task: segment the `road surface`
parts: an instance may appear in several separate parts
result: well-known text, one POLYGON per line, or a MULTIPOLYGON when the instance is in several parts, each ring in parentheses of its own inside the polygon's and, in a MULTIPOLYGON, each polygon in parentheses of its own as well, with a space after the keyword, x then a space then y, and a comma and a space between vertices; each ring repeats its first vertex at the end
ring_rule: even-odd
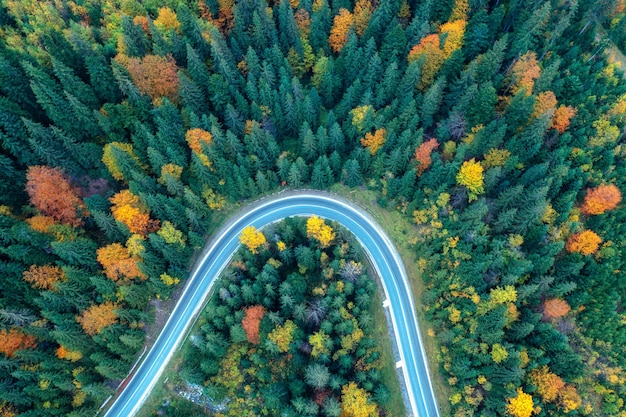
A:
POLYGON ((390 311, 394 335, 400 356, 397 364, 401 368, 409 400, 410 411, 414 417, 438 417, 439 413, 430 379, 426 357, 419 330, 409 283, 403 264, 393 245, 384 232, 365 211, 332 194, 314 191, 300 191, 275 196, 262 200, 241 214, 220 231, 198 261, 177 304, 151 350, 147 354, 103 416, 108 417, 129 417, 134 415, 144 402, 176 350, 182 343, 204 304, 214 282, 227 265, 239 246, 239 236, 243 228, 249 225, 259 228, 287 217, 315 215, 338 222, 352 232, 360 242, 382 281, 385 294, 385 305, 390 311))

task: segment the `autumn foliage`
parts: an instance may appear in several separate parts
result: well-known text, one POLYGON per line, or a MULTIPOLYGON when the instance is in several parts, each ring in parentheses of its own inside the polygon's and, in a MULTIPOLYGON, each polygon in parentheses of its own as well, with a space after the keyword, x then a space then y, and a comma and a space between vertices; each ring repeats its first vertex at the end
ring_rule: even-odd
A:
POLYGON ((515 417, 530 417, 533 412, 534 408, 532 396, 522 391, 522 389, 518 387, 517 392, 517 396, 507 400, 506 410, 508 415, 515 417))
POLYGON ((56 222, 55 219, 49 216, 37 215, 30 218, 26 219, 26 222, 30 225, 32 229, 38 232, 45 233, 49 232, 50 227, 57 223, 56 222))
POLYGON ((417 175, 420 176, 428 167, 431 163, 431 152, 439 146, 439 142, 435 138, 431 138, 431 139, 422 143, 415 151, 415 159, 417 163, 416 170, 417 175))
POLYGON ((31 203, 42 213, 53 218, 61 223, 70 225, 75 227, 81 225, 82 221, 81 217, 88 216, 88 212, 86 207, 79 195, 79 191, 71 185, 61 170, 44 166, 32 166, 28 168, 26 190, 30 198, 31 203))
POLYGON ((144 236, 158 229, 158 220, 154 220, 150 219, 148 208, 140 201, 139 197, 134 194, 129 190, 122 190, 110 198, 110 202, 114 205, 110 208, 115 219, 127 226, 130 232, 144 236))
POLYGON ((106 327, 116 322, 118 317, 115 311, 117 305, 109 301, 98 305, 94 305, 83 311, 81 315, 76 317, 77 322, 81 325, 84 331, 88 334, 92 336, 101 332, 106 327))
POLYGON ((117 281, 124 278, 131 279, 139 279, 143 280, 147 278, 145 274, 138 268, 138 263, 141 259, 136 256, 131 256, 127 248, 118 243, 114 243, 107 246, 102 247, 97 250, 97 260, 102 265, 106 276, 113 281, 117 281))
POLYGON ((36 344, 33 336, 25 334, 21 331, 15 328, 11 328, 10 330, 4 329, 0 330, 0 353, 3 353, 7 357, 12 357, 17 350, 34 348, 36 344))
POLYGON ((534 81, 541 75, 541 70, 538 64, 537 58, 535 52, 528 52, 519 58, 511 68, 511 77, 512 79, 511 90, 514 94, 520 90, 525 89, 525 94, 531 96, 534 85, 534 81))
POLYGON ((318 240, 322 248, 328 247, 332 241, 335 237, 335 234, 331 226, 327 225, 324 220, 316 216, 311 216, 307 221, 307 236, 312 237, 318 240))
POLYGON ((469 192, 469 200, 471 201, 477 199, 477 195, 484 193, 484 184, 483 169, 482 165, 473 158, 472 159, 463 163, 456 177, 457 183, 466 187, 469 192))
POLYGON ((342 402, 343 412, 342 416, 349 417, 378 417, 377 405, 368 401, 368 395, 366 391, 358 387, 353 381, 342 387, 342 402))
POLYGON ((375 155, 378 151, 384 145, 386 137, 386 129, 382 128, 376 130, 373 134, 369 131, 361 140, 361 144, 369 149, 371 155, 375 155))
POLYGON ((591 255, 597 251, 602 240, 596 233, 590 230, 586 230, 579 233, 574 234, 570 236, 566 244, 567 251, 571 253, 575 252, 580 253, 584 255, 591 255))
POLYGON ((564 133, 569 127, 572 118, 576 115, 577 111, 576 109, 570 106, 561 105, 555 110, 551 125, 551 127, 555 129, 560 133, 564 133))
POLYGON ((259 336, 259 330, 260 322, 264 315, 266 311, 264 307, 259 305, 255 305, 245 309, 245 315, 242 321, 242 326, 246 334, 247 338, 249 342, 256 345, 260 343, 259 336))
POLYGON ((74 351, 70 350, 63 346, 60 346, 56 351, 56 356, 60 359, 64 359, 72 362, 76 362, 82 358, 82 353, 79 351, 74 351))
POLYGON ((432 34, 423 38, 420 43, 414 46, 409 53, 407 58, 409 62, 417 61, 424 58, 424 62, 421 71, 421 80, 419 84, 419 89, 424 89, 433 82, 435 74, 437 73, 443 64, 446 58, 444 51, 440 47, 440 34, 432 34))
POLYGON ((621 201, 622 197, 619 188, 612 184, 608 184, 606 185, 601 185, 594 188, 588 189, 581 207, 581 213, 588 215, 597 215, 616 208, 621 201))
POLYGON ((55 284, 60 281, 66 279, 65 275, 62 269, 58 266, 46 265, 41 266, 31 265, 29 269, 23 272, 23 279, 34 287, 46 290, 55 290, 55 284))
POLYGON ((258 230, 253 226, 248 226, 244 228, 239 238, 241 244, 245 246, 254 254, 258 253, 258 248, 266 243, 266 239, 262 232, 258 230))
POLYGON ((421 39, 419 43, 412 48, 409 53, 407 58, 409 62, 417 61, 423 58, 425 59, 421 68, 421 80, 418 87, 422 90, 431 85, 437 73, 440 69, 447 58, 455 51, 461 48, 466 25, 466 21, 462 19, 450 21, 440 26, 438 34, 430 34, 421 39), (441 43, 442 37, 445 38, 444 44, 441 43))
POLYGON ((178 69, 174 60, 171 56, 166 57, 154 55, 147 55, 141 58, 133 57, 124 57, 119 59, 126 67, 134 83, 140 91, 148 96, 153 100, 163 97, 167 98, 172 102, 177 103, 179 98, 178 92, 179 88, 178 82, 178 69))
POLYGON ((106 144, 103 148, 103 152, 102 161, 110 172, 114 179, 121 181, 125 179, 117 158, 116 153, 126 153, 130 159, 137 163, 137 165, 141 165, 138 158, 133 151, 133 147, 131 144, 119 142, 113 142, 106 144))
POLYGON ((333 25, 331 29, 328 42, 331 48, 334 52, 339 53, 347 42, 349 30, 354 25, 354 16, 348 10, 341 8, 338 14, 334 18, 333 25))
POLYGON ((191 150, 199 157, 202 164, 208 167, 211 167, 211 163, 207 156, 203 152, 203 145, 210 145, 212 141, 212 134, 202 129, 196 128, 192 128, 186 132, 186 140, 191 150))
POLYGON ((154 25, 162 31, 166 31, 173 30, 180 33, 180 22, 178 21, 176 13, 168 7, 163 7, 159 9, 157 20, 154 21, 154 25))
POLYGON ((546 402, 552 402, 556 401, 558 393, 565 385, 562 379, 557 375, 550 372, 548 366, 544 366, 530 372, 529 377, 531 383, 537 387, 536 393, 546 402))
POLYGON ((534 107, 534 112, 533 116, 538 117, 551 111, 555 110, 557 104, 557 100, 555 94, 551 91, 540 92, 537 96, 534 107))
POLYGON ((568 314, 571 309, 568 303, 564 300, 554 298, 546 300, 543 304, 543 315, 544 319, 548 320, 555 319, 562 317, 568 314))

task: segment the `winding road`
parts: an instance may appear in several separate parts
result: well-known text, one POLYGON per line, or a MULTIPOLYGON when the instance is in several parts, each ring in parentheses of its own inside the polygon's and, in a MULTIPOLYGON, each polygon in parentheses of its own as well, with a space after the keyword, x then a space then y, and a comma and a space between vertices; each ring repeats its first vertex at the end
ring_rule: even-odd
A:
POLYGON ((399 354, 398 365, 401 369, 412 415, 416 417, 438 417, 439 413, 430 379, 426 357, 415 313, 415 307, 406 272, 399 256, 392 243, 377 223, 363 210, 335 195, 316 191, 299 191, 274 196, 258 202, 223 228, 200 257, 177 304, 154 345, 128 380, 125 386, 105 413, 104 417, 129 417, 135 415, 150 393, 175 351, 179 348, 205 303, 214 282, 228 263, 239 246, 239 236, 243 228, 249 225, 259 228, 287 217, 315 215, 338 222, 352 232, 360 242, 382 281, 386 299, 384 304, 390 311, 394 335, 399 354))

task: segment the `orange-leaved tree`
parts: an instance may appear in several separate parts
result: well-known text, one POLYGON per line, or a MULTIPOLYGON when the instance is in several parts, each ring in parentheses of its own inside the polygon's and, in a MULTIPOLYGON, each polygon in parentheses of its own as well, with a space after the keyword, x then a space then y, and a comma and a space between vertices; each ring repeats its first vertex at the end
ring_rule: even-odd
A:
POLYGON ((26 221, 30 226, 34 230, 38 232, 44 233, 48 233, 50 231, 50 227, 57 224, 54 218, 49 216, 37 215, 30 218, 26 219, 26 221))
POLYGON ((407 58, 410 63, 416 61, 418 61, 423 58, 424 60, 421 70, 421 79, 418 87, 423 90, 433 82, 435 75, 439 70, 443 64, 446 58, 444 51, 440 47, 440 34, 431 34, 421 39, 420 43, 414 46, 410 51, 407 58))
POLYGON ((333 25, 330 31, 329 39, 328 41, 331 48, 334 52, 339 53, 347 42, 349 30, 350 30, 354 23, 354 16, 347 10, 342 7, 334 18, 333 25))
POLYGON ((556 298, 552 298, 544 301, 542 310, 544 320, 550 320, 557 319, 566 315, 570 312, 571 309, 568 303, 564 300, 556 298))
POLYGON ((86 333, 92 336, 101 332, 106 327, 116 322, 119 317, 115 311, 117 305, 109 301, 102 304, 94 305, 84 310, 80 316, 76 316, 76 319, 86 333))
POLYGON ((597 215, 613 209, 620 203, 622 198, 621 193, 618 187, 612 184, 605 185, 601 185, 594 188, 588 189, 581 207, 581 213, 588 215, 597 215))
POLYGON ((36 346, 34 337, 24 333, 20 330, 15 328, 8 329, 10 330, 4 329, 0 330, 0 353, 3 353, 7 357, 12 357, 17 350, 34 348, 36 346))
POLYGON ((602 240, 596 233, 590 230, 584 230, 584 231, 571 235, 568 240, 566 244, 566 249, 571 253, 575 252, 580 253, 584 255, 591 255, 597 251, 602 240))
POLYGON ((514 94, 524 88, 526 95, 531 95, 534 85, 534 81, 540 76, 541 72, 535 53, 529 51, 520 57, 513 65, 510 70, 511 90, 514 94))
POLYGON ((82 223, 81 217, 89 215, 86 207, 79 195, 79 191, 71 185, 62 171, 56 168, 52 168, 45 166, 32 166, 28 168, 26 190, 30 198, 31 203, 42 213, 53 218, 61 223, 79 227, 82 223))
POLYGON ((542 366, 542 367, 535 369, 529 373, 530 382, 537 387, 536 393, 546 402, 552 402, 556 401, 558 393, 565 385, 564 381, 557 375, 551 372, 547 366, 542 366))
POLYGON ((199 158, 203 165, 209 168, 211 167, 211 163, 207 155, 203 154, 203 145, 207 146, 212 143, 212 134, 202 129, 196 128, 192 128, 186 132, 186 140, 190 148, 199 158))
POLYGON ((328 247, 334 238, 335 234, 331 226, 327 225, 322 218, 315 216, 311 216, 307 221, 307 236, 312 237, 318 240, 322 248, 328 247))
POLYGON ((423 142, 420 146, 416 148, 415 153, 415 159, 417 163, 416 169, 416 173, 419 177, 426 170, 431 163, 431 152, 439 146, 439 142, 434 138, 432 138, 427 141, 423 142))
POLYGON ((371 155, 375 155, 378 151, 384 145, 386 138, 386 129, 382 128, 376 130, 373 134, 369 131, 361 140, 361 144, 369 149, 371 155))
POLYGON ((64 359, 73 362, 75 362, 81 359, 83 355, 80 351, 73 351, 61 345, 56 351, 56 356, 60 359, 64 359))
POLYGON ((174 103, 178 103, 179 99, 179 87, 178 68, 174 60, 171 56, 147 55, 141 58, 133 57, 120 57, 116 58, 126 67, 134 83, 140 91, 148 96, 155 102, 161 97, 165 97, 174 103))
POLYGON ((245 315, 242 321, 242 326, 246 334, 247 338, 249 342, 256 345, 260 343, 259 334, 259 329, 260 323, 266 311, 264 307, 260 305, 255 305, 245 309, 245 315))
POLYGON ((510 415, 514 417, 530 417, 534 410, 534 408, 532 396, 526 393, 519 387, 517 390, 517 396, 512 398, 507 399, 506 412, 510 415))
POLYGON ((538 117, 549 112, 554 112, 557 104, 557 100, 555 94, 551 91, 540 92, 536 97, 534 108, 533 117, 538 117))
POLYGON ((258 248, 266 243, 266 239, 263 233, 255 228, 254 226, 248 226, 243 229, 241 234, 239 238, 240 243, 247 247, 253 254, 258 254, 258 248))
POLYGON ((117 281, 124 278, 131 279, 137 278, 143 280, 147 278, 145 274, 140 270, 138 263, 142 260, 137 256, 131 256, 127 248, 118 243, 114 243, 107 246, 103 246, 97 250, 97 260, 102 265, 106 276, 113 281, 117 281))
POLYGON ((129 190, 122 190, 109 199, 112 204, 111 210, 114 218, 128 227, 129 231, 132 233, 138 234, 145 237, 149 233, 156 231, 159 226, 159 221, 150 219, 148 208, 139 198, 129 190))
POLYGON ((570 106, 561 105, 555 110, 551 125, 551 127, 555 129, 560 133, 564 133, 568 128, 570 124, 571 119, 577 114, 577 110, 570 106))
POLYGON ((35 265, 31 265, 29 269, 23 272, 23 279, 34 287, 47 290, 56 290, 56 283, 67 278, 66 277, 62 269, 58 266, 46 265, 41 266, 35 265))

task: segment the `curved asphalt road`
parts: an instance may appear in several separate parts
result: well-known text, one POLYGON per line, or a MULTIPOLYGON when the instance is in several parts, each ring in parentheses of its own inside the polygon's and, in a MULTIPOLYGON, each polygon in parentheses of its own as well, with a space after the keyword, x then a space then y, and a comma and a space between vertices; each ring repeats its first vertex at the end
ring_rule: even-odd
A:
POLYGON ((238 238, 243 228, 249 225, 259 228, 287 217, 315 215, 336 221, 352 232, 361 243, 382 281, 391 314, 394 335, 399 352, 403 375, 413 417, 434 417, 439 415, 429 375, 424 348, 422 343, 407 275, 400 258, 392 244, 383 231, 368 214, 334 195, 315 191, 301 191, 262 200, 224 228, 203 254, 191 276, 176 306, 152 348, 128 381, 126 386, 106 412, 105 417, 132 417, 145 401, 174 352, 181 344, 203 306, 212 286, 239 246, 238 238))

